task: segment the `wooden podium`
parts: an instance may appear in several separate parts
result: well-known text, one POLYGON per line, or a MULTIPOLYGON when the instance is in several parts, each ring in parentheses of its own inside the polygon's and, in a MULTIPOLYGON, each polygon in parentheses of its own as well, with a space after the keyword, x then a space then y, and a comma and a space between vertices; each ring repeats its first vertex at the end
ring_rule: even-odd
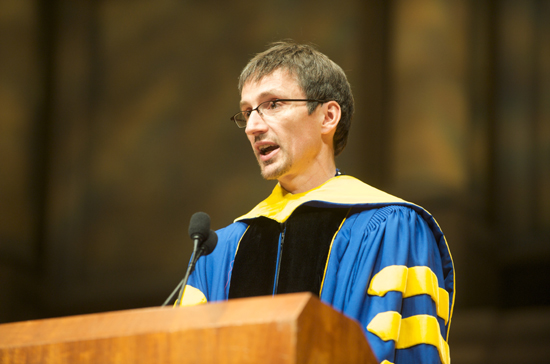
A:
POLYGON ((240 299, 191 307, 174 308, 170 307, 140 309, 4 324, 0 325, 0 364, 20 363, 96 363, 100 364, 119 363, 179 363, 377 363, 375 358, 358 323, 336 311, 309 293, 300 293, 263 297, 240 299))

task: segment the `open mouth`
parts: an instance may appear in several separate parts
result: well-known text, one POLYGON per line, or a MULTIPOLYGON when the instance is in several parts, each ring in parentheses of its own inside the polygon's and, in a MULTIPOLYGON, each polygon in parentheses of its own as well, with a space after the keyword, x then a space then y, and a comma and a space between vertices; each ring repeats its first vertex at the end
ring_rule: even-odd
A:
POLYGON ((267 155, 280 147, 277 145, 266 145, 259 148, 260 155, 267 155))
POLYGON ((264 162, 270 161, 272 157, 280 150, 280 146, 276 144, 268 143, 261 145, 258 146, 259 158, 264 162))

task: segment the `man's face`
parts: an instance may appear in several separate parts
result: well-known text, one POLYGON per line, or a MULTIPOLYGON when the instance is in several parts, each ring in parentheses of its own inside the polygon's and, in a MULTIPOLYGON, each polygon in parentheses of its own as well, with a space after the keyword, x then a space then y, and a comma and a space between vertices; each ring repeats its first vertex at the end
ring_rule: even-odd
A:
MULTIPOLYGON (((308 173, 315 168, 318 154, 322 144, 321 135, 321 124, 323 117, 319 107, 309 116, 306 102, 283 102, 281 111, 274 117, 263 117, 257 112, 252 112, 249 119, 245 130, 261 169, 261 173, 264 178, 270 180, 276 179, 282 182, 286 179, 291 179, 301 174, 308 173)), ((305 99, 306 95, 298 84, 296 79, 287 72, 282 70, 276 70, 258 82, 248 81, 243 87, 241 97, 241 110, 251 110, 263 102, 278 99, 305 99)))

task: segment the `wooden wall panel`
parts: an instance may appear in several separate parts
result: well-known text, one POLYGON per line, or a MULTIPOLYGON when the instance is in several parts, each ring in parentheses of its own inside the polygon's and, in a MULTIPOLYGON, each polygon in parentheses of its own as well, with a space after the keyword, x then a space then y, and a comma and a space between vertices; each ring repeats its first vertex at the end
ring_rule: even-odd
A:
POLYGON ((0 297, 0 321, 24 318, 34 314, 31 306, 20 303, 24 300, 23 285, 31 282, 38 257, 36 243, 40 218, 39 204, 40 196, 40 178, 37 168, 40 161, 40 143, 42 136, 37 124, 37 119, 40 113, 43 90, 40 86, 44 75, 40 63, 41 51, 39 45, 40 20, 36 13, 37 5, 33 0, 7 0, 0 2, 0 297))
MULTIPOLYGON (((295 4, 291 17, 284 7, 276 7, 268 14, 259 14, 246 3, 225 7, 169 1, 107 2, 58 0, 44 16, 51 39, 49 52, 41 57, 50 77, 42 86, 47 92, 42 120, 46 123, 45 160, 49 167, 44 173, 43 235, 30 241, 38 243, 43 254, 37 268, 35 304, 46 316, 160 304, 183 275, 191 248, 187 232, 189 216, 200 209, 212 215, 212 228, 220 228, 246 212, 267 195, 274 184, 263 181, 243 131, 236 128, 229 119, 238 107, 237 77, 249 58, 273 41, 286 38, 315 43, 347 71, 353 86, 357 85, 356 99, 362 98, 364 80, 377 77, 379 86, 382 82, 378 72, 383 54, 375 57, 360 45, 364 42, 362 15, 368 9, 370 19, 385 10, 382 6, 368 8, 359 1, 350 0, 338 9, 322 7, 310 0, 295 4)), ((362 105, 356 114, 357 131, 348 149, 339 160, 350 172, 362 176, 370 173, 363 160, 352 157, 356 151, 367 151, 360 133, 366 130, 361 120, 378 123, 362 105)), ((381 48, 378 34, 369 38, 381 48)))

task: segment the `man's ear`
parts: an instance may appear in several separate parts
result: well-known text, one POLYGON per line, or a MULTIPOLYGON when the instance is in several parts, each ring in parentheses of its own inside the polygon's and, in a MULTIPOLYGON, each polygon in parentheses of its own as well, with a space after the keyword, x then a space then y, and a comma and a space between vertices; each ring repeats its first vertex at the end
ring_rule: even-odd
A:
POLYGON ((322 134, 332 134, 335 132, 341 117, 341 108, 339 104, 335 101, 329 101, 324 104, 324 118, 322 124, 322 134))

